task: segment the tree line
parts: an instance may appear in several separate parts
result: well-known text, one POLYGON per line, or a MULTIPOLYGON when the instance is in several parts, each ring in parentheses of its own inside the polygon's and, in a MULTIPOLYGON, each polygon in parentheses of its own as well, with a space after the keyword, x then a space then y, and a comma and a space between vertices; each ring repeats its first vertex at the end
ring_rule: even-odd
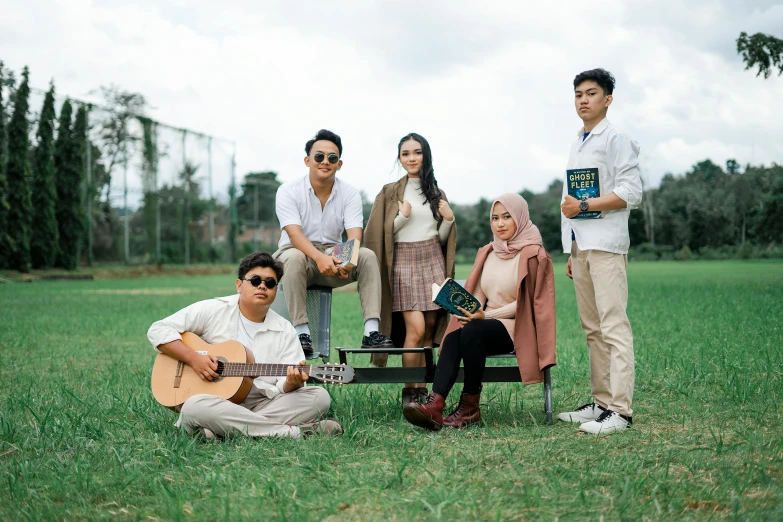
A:
MULTIPOLYGON (((747 165, 742 173, 736 161, 728 160, 724 169, 707 159, 693 166, 691 170, 681 175, 666 174, 658 187, 645 189, 641 208, 631 211, 629 225, 631 256, 641 259, 687 259, 691 257, 714 258, 747 257, 783 257, 783 166, 775 164, 769 167, 747 165)), ((541 232, 545 247, 551 253, 562 252, 560 203, 562 196, 563 180, 554 180, 546 190, 537 194, 525 189, 519 193, 528 201, 531 219, 541 232)), ((490 242, 492 238, 489 227, 490 201, 483 199, 473 205, 456 205, 454 210, 458 225, 458 246, 461 262, 471 262, 477 248, 490 242)))
POLYGON ((59 119, 55 114, 54 83, 46 94, 37 127, 35 143, 30 143, 29 100, 29 71, 25 66, 18 87, 13 76, 0 61, 0 86, 8 87, 11 94, 5 101, 0 88, 0 267, 27 272, 32 268, 58 267, 72 270, 76 266, 85 223, 81 194, 83 150, 87 129, 87 108, 81 105, 75 110, 67 98, 62 105, 59 119))

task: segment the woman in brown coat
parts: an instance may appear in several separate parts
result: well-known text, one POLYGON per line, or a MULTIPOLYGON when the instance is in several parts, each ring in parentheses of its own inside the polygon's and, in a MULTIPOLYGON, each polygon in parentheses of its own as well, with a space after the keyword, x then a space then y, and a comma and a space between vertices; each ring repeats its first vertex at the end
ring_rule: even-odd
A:
MULTIPOLYGON (((432 346, 439 343, 448 321, 448 315, 431 301, 431 283, 441 284, 446 277, 453 277, 456 230, 453 213, 435 178, 430 147, 426 139, 414 132, 403 137, 399 142, 397 159, 407 173, 399 181, 385 185, 376 198, 364 235, 366 247, 374 251, 380 263, 382 282, 382 303, 380 331, 391 337, 395 346, 410 347, 432 346)), ((405 383, 402 393, 402 405, 423 400, 427 395, 426 383, 405 383)), ((403 354, 402 361, 405 367, 425 366, 423 354, 403 354)), ((386 366, 386 354, 373 354, 373 363, 379 366, 386 366)))
POLYGON ((542 245, 542 239, 538 229, 530 220, 526 200, 517 194, 503 194, 494 201, 491 212, 491 225, 494 241, 479 250, 476 261, 464 287, 481 302, 481 308, 472 314, 460 309, 465 314, 452 319, 442 344, 433 385, 433 393, 428 396, 425 404, 410 402, 403 410, 405 418, 415 425, 431 430, 440 430, 444 425, 459 428, 481 421, 479 402, 486 356, 515 352, 523 384, 541 383, 543 369, 555 365, 555 312, 554 279, 551 259, 542 245), (446 399, 456 380, 461 361, 464 366, 464 384, 458 407, 444 419, 443 414, 446 399))

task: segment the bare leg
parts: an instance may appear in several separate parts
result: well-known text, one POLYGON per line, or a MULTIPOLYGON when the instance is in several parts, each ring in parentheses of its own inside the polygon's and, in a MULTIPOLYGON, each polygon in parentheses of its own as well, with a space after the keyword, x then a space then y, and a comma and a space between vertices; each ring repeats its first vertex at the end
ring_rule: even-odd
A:
MULTIPOLYGON (((437 318, 438 310, 430 311, 423 312, 425 327, 421 347, 433 347, 433 339, 437 322, 437 318)), ((425 366, 424 354, 420 354, 420 366, 425 366)), ((417 387, 426 388, 428 383, 421 383, 417 385, 417 387)))
MULTIPOLYGON (((406 330, 406 335, 403 347, 420 348, 424 345, 422 343, 425 333, 425 317, 423 312, 417 311, 402 311, 406 330)), ((402 356, 403 367, 423 367, 425 363, 423 354, 405 353, 402 356)), ((426 387, 426 383, 405 383, 406 388, 426 387)))

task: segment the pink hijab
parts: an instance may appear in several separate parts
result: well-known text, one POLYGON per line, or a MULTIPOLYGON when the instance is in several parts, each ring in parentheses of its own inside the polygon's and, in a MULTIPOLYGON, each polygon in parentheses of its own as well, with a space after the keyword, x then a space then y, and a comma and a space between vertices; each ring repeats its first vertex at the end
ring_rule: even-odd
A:
POLYGON ((520 195, 513 193, 505 193, 495 199, 492 204, 490 212, 492 213, 496 203, 501 203, 510 214, 516 225, 516 230, 513 236, 507 241, 501 239, 495 236, 492 243, 494 253, 502 259, 511 259, 524 247, 530 245, 543 245, 542 238, 538 228, 530 221, 528 205, 525 199, 520 195))

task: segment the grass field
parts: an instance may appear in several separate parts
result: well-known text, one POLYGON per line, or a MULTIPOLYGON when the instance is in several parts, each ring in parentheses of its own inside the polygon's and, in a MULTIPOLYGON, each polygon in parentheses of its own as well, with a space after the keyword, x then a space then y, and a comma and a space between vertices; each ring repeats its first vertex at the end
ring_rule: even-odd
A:
MULTIPOLYGON (((351 385, 331 389, 334 415, 343 421, 347 432, 342 438, 312 438, 301 441, 235 439, 205 443, 176 431, 174 414, 156 405, 148 389, 153 353, 144 335, 150 323, 196 300, 231 293, 233 277, 222 275, 0 285, 0 378, 0 520, 79 519, 436 520, 595 519, 618 520, 699 519, 782 520, 783 512, 783 262, 696 262, 692 263, 632 263, 629 267, 631 321, 634 329, 637 371, 633 429, 607 438, 578 433, 575 425, 545 423, 541 386, 487 384, 482 400, 485 424, 467 430, 426 433, 406 424, 399 413, 397 385, 351 385)), ((572 285, 557 265, 558 365, 552 372, 555 411, 573 407, 590 398, 587 350, 579 324, 572 285)), ((332 346, 357 346, 362 319, 356 293, 339 291, 334 297, 332 346)), ((366 365, 368 357, 355 357, 353 365, 366 365)))

